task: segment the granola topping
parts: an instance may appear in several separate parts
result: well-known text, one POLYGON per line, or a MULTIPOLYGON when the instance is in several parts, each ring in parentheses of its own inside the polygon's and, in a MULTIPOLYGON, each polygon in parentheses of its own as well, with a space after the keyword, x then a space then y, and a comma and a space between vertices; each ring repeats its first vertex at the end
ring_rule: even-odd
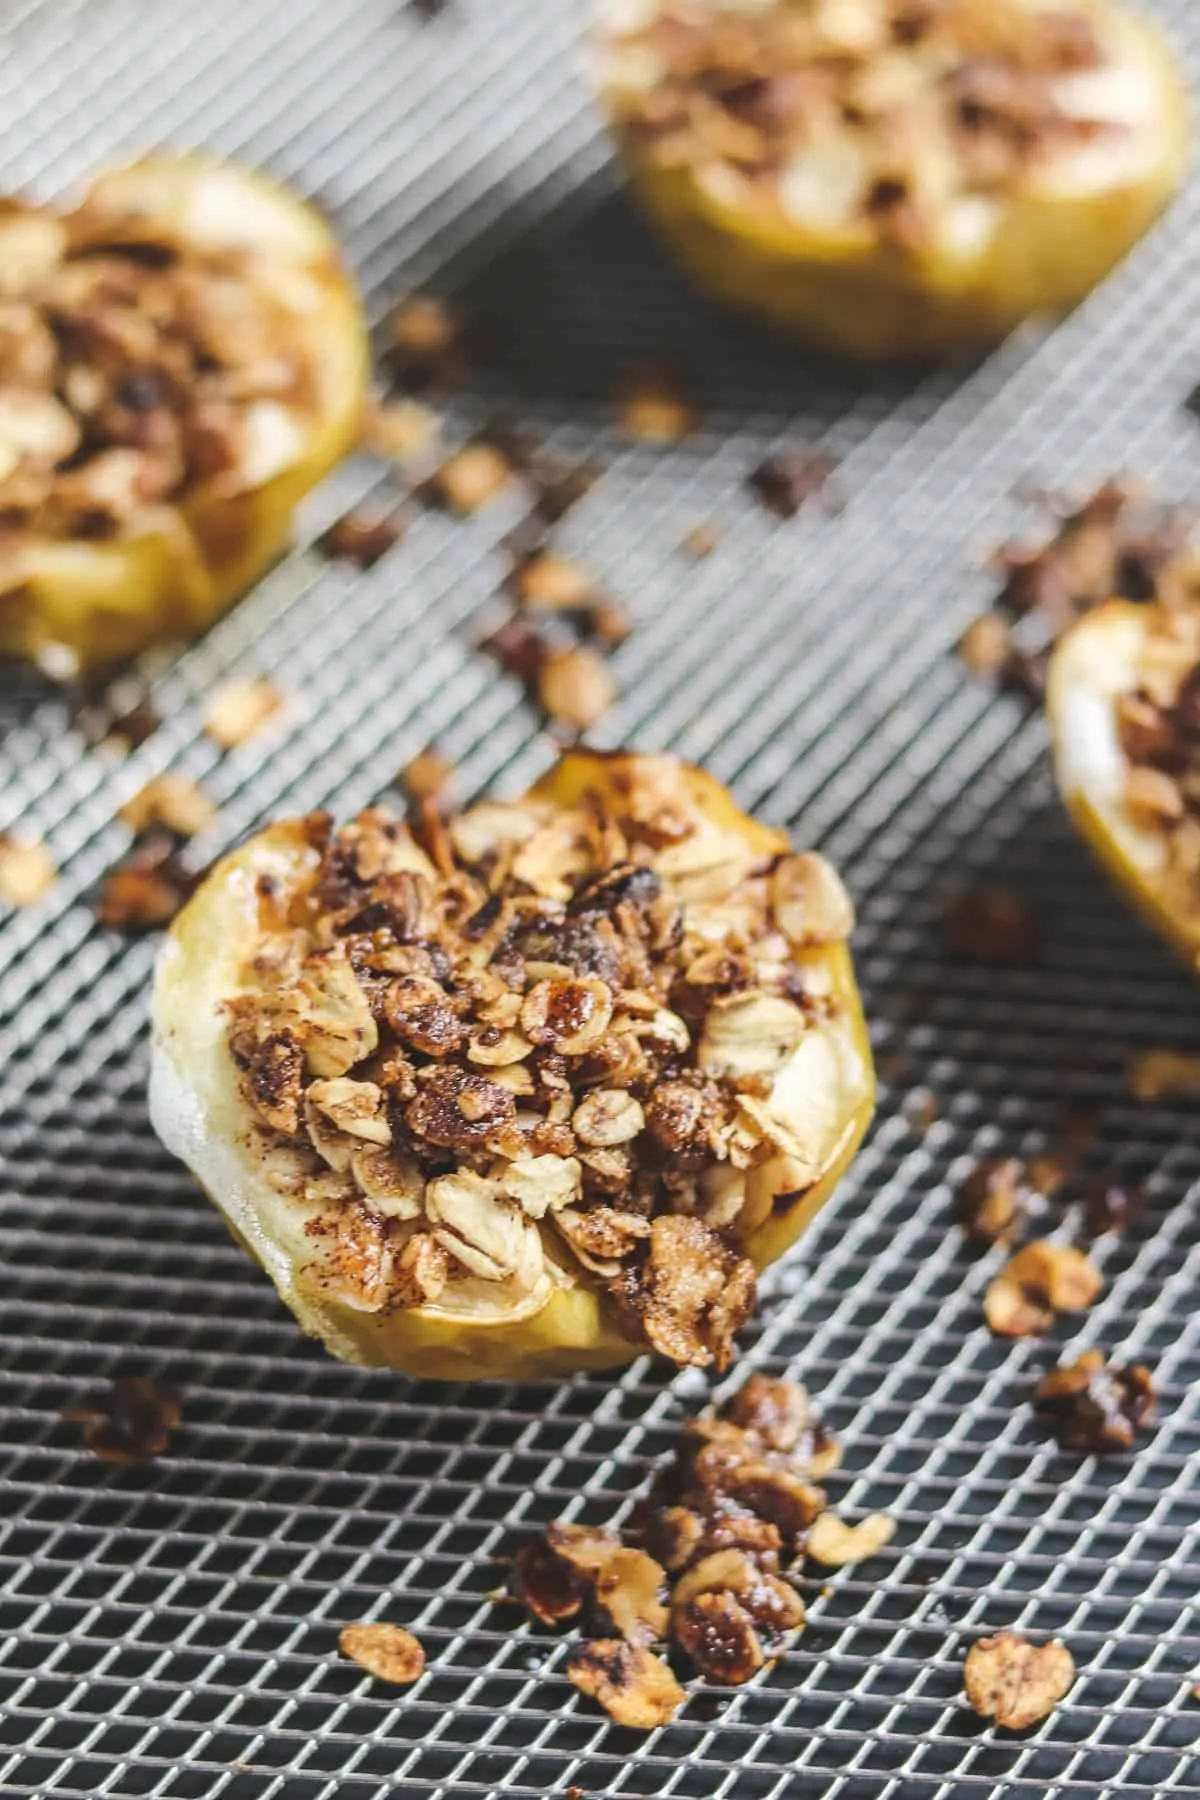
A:
POLYGON ((556 1285, 600 1286, 625 1330, 679 1363, 724 1368, 755 1296, 754 1273, 739 1244, 781 1194, 793 1195, 817 1179, 839 1122, 828 1103, 840 1049, 826 1042, 840 1009, 827 992, 808 994, 790 942, 828 943, 851 922, 841 886, 818 858, 756 856, 740 833, 713 824, 670 759, 635 759, 616 801, 485 803, 447 819, 423 809, 412 827, 371 809, 337 832, 322 815, 305 822, 312 854, 288 893, 274 889, 260 904, 261 931, 227 1011, 229 1045, 268 1172, 279 1149, 293 1153, 278 1181, 314 1251, 305 1276, 375 1310, 418 1305, 500 1312, 543 1304, 556 1285))
POLYGON ((362 1623, 346 1626, 340 1631, 338 1643, 341 1653, 378 1680, 395 1685, 408 1685, 416 1681, 425 1669, 425 1653, 423 1647, 415 1636, 402 1628, 386 1623, 362 1623))
POLYGON ((1040 1335, 1050 1329, 1058 1312, 1080 1312, 1089 1309, 1103 1289, 1103 1278, 1082 1250, 1041 1239, 1032 1241, 1014 1255, 987 1287, 984 1304, 986 1321, 992 1330, 1001 1336, 1020 1337, 1040 1335))
POLYGON ((1092 1349, 1074 1362, 1052 1371, 1039 1382, 1034 1398, 1035 1408, 1044 1415, 1062 1447, 1095 1455, 1132 1449, 1137 1433, 1151 1424, 1157 1407, 1151 1372, 1142 1365, 1122 1366, 1106 1364, 1102 1351, 1092 1349))
POLYGON ((977 1641, 968 1652, 964 1667, 964 1683, 967 1700, 978 1714, 1005 1729, 1022 1730, 1042 1721, 1066 1695, 1075 1681, 1075 1663, 1069 1650, 1057 1639, 1038 1647, 1016 1633, 1006 1631, 977 1641))
POLYGON ((906 256, 942 252, 969 258, 987 250, 1010 198, 1022 192, 1072 192, 1113 180, 1145 159, 1154 136, 1155 94, 1149 70, 1118 27, 1071 0, 1053 8, 1023 0, 764 0, 752 6, 732 0, 657 0, 631 9, 612 0, 601 48, 601 72, 620 134, 659 171, 687 171, 713 201, 815 232, 884 241, 906 256))
MULTIPOLYGON (((0 308, 0 566, 4 585, 20 582, 26 553, 38 542, 127 539, 166 528, 167 510, 246 492, 267 482, 297 461, 321 404, 318 340, 311 326, 321 292, 319 275, 296 264, 289 243, 273 244, 269 232, 213 246, 189 220, 155 222, 156 195, 135 190, 146 174, 104 176, 75 210, 61 214, 11 198, 0 202, 3 292, 0 308)), ((209 174, 214 204, 225 204, 223 171, 209 174)))

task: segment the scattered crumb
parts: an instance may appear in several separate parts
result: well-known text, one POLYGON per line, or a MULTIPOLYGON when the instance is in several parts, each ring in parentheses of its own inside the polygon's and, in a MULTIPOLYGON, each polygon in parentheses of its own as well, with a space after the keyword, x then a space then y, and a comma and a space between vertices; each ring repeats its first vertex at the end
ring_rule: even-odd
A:
POLYGON ((1067 1152, 1040 1152, 1030 1157, 1026 1165, 1031 1186, 1040 1194, 1051 1199, 1064 1184, 1073 1171, 1076 1159, 1067 1152))
POLYGON ((217 807, 195 781, 180 773, 164 772, 148 782, 121 806, 118 816, 130 829, 139 834, 158 826, 184 839, 197 835, 213 823, 217 815, 217 807))
POLYGON ((148 702, 137 700, 124 705, 102 695, 84 700, 75 715, 74 723, 88 744, 116 751, 123 755, 145 743, 158 729, 162 721, 148 702))
POLYGON ((804 1551, 807 1556, 827 1566, 839 1567, 865 1560, 879 1553, 894 1537, 896 1528, 895 1521, 883 1513, 870 1514, 854 1526, 848 1525, 833 1512, 825 1511, 818 1516, 809 1531, 804 1551))
POLYGON ((1123 1366, 1106 1364, 1102 1351, 1092 1349, 1070 1364, 1055 1369, 1039 1382, 1034 1395, 1034 1408, 1045 1415, 1056 1438, 1064 1448, 1094 1454, 1128 1451, 1133 1445, 1137 1432, 1149 1426, 1156 1412, 1156 1397, 1150 1370, 1142 1365, 1123 1366))
POLYGON ((576 612, 593 608, 597 599, 595 584, 587 573, 570 560, 553 552, 541 549, 520 561, 510 577, 510 588, 521 605, 532 611, 576 612))
POLYGON ((453 771, 449 762, 436 751, 427 749, 410 760, 401 772, 401 783, 414 800, 446 801, 450 793, 453 771))
POLYGON ((608 711, 616 699, 616 687, 610 671, 597 653, 584 644, 564 649, 549 649, 543 657, 537 675, 538 700, 550 718, 577 731, 586 731, 608 711))
POLYGON ((968 1702, 979 1715, 1008 1730, 1022 1730, 1043 1720, 1066 1695, 1075 1681, 1075 1664, 1069 1650, 1058 1639, 1037 1647, 1016 1633, 1006 1632, 977 1641, 968 1652, 964 1667, 964 1685, 968 1702))
POLYGON ((449 385, 460 375, 465 358, 466 334, 463 321, 443 302, 431 296, 413 295, 398 307, 392 317, 387 362, 396 379, 408 387, 419 390, 436 385, 449 385))
POLYGON ((652 1730, 670 1722, 687 1696, 667 1664, 643 1645, 632 1644, 620 1639, 603 1639, 584 1644, 567 1665, 568 1679, 583 1693, 597 1701, 618 1724, 638 1730, 652 1730))
POLYGON ((556 524, 592 490, 604 472, 603 467, 595 462, 569 463, 545 453, 531 457, 524 473, 534 489, 535 516, 546 524, 556 524))
POLYGON ((748 483, 752 491, 768 511, 784 521, 793 518, 810 499, 825 497, 836 464, 827 453, 809 450, 795 450, 769 456, 750 473, 748 483))
POLYGON ((1041 947, 1041 929, 1034 909, 1018 895, 1002 890, 972 889, 955 896, 947 906, 944 916, 944 934, 947 947, 952 956, 998 966, 1022 967, 1037 962, 1041 947))
POLYGON ((1073 1313, 1088 1310, 1103 1289, 1103 1277, 1082 1251, 1046 1240, 1034 1240, 1017 1253, 988 1285, 983 1303, 987 1325, 999 1335, 1011 1337, 1037 1336, 1050 1329, 1057 1312, 1073 1313))
POLYGON ((678 443, 690 435, 698 426, 698 412, 694 405, 684 394, 676 377, 664 370, 643 370, 628 377, 621 390, 619 417, 620 428, 626 437, 637 442, 665 445, 678 443))
POLYGON ((399 520, 386 515, 354 511, 337 520, 317 541, 319 547, 329 558, 347 560, 362 569, 373 568, 404 536, 404 526, 399 520))
POLYGON ((714 526, 707 522, 700 522, 685 535, 680 548, 687 554, 698 560, 704 559, 713 553, 719 544, 719 534, 714 526))
POLYGON ((0 834, 0 900, 14 907, 21 908, 33 905, 49 891, 57 877, 56 864, 47 846, 39 839, 0 834))
POLYGON ((84 1446, 102 1460, 123 1466, 146 1462, 163 1453, 181 1418, 181 1398, 174 1388, 145 1377, 120 1377, 111 1382, 108 1388, 63 1414, 68 1421, 81 1424, 84 1446))
POLYGON ((418 1639, 405 1629, 386 1623, 356 1623, 344 1627, 339 1634, 338 1643, 340 1651, 376 1679, 395 1685, 408 1685, 419 1679, 425 1668, 425 1652, 418 1639))
POLYGON ((438 502, 461 516, 473 514, 497 496, 510 482, 513 472, 511 462, 494 443, 478 440, 464 446, 452 455, 431 478, 427 488, 438 502))
POLYGON ((1109 1182, 1093 1184, 1084 1197, 1084 1217, 1089 1236, 1098 1237, 1109 1232, 1122 1233, 1137 1222, 1145 1208, 1146 1198, 1141 1189, 1109 1182))
POLYGON ((996 611, 987 611, 969 625, 959 641, 959 654, 967 667, 974 675, 998 679, 1008 669, 1012 652, 1011 628, 1004 616, 996 611))
POLYGON ((548 649, 546 642, 533 627, 517 616, 505 621, 481 644, 506 671, 530 686, 535 683, 548 649))
POLYGON ((184 867, 176 853, 177 839, 171 832, 155 831, 143 838, 128 854, 103 877, 94 910, 102 926, 132 934, 158 929, 168 924, 188 900, 200 877, 184 867))
POLYGON ((903 1108, 904 1116, 915 1131, 923 1133, 929 1131, 941 1118, 942 1106, 939 1096, 929 1088, 918 1088, 906 1097, 903 1108))
POLYGON ((397 400, 375 400, 369 405, 364 421, 362 440, 364 447, 383 457, 402 464, 410 464, 434 449, 439 439, 441 424, 437 414, 411 397, 397 400))
POLYGON ((606 649, 616 649, 628 639, 634 628, 634 622, 624 608, 612 601, 602 601, 590 611, 585 622, 587 631, 606 649))
POLYGON ((256 735, 284 706, 284 695, 269 679, 261 678, 236 680, 223 684, 212 692, 204 716, 204 730, 222 749, 229 750, 238 747, 256 735))
POLYGON ((1128 1066, 1128 1084, 1131 1092, 1138 1101, 1152 1102, 1200 1092, 1200 1054, 1188 1053, 1166 1048, 1156 1048, 1139 1053, 1128 1066))
POLYGON ((981 1160, 961 1182, 956 1195, 956 1214, 958 1221, 970 1238, 983 1243, 1008 1243, 1020 1235, 1026 1219, 1031 1193, 1025 1167, 1017 1158, 981 1160))

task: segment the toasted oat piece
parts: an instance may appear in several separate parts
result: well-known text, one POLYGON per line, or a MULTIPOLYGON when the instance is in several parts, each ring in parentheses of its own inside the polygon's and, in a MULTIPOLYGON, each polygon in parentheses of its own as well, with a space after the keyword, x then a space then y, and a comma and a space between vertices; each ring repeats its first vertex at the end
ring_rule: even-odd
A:
POLYGON ((1048 1240, 1034 1240, 1014 1255, 988 1286, 983 1304, 988 1327, 1001 1336, 1019 1337, 1039 1335, 1051 1328, 1057 1312, 1082 1312, 1092 1305, 1103 1289, 1103 1277, 1084 1253, 1070 1246, 1059 1245, 1048 1240))
MULTIPOLYGON (((155 1004, 154 1119, 165 1140, 189 1158, 244 1242, 258 1246, 288 1305, 340 1357, 458 1379, 618 1365, 650 1347, 680 1363, 724 1369, 755 1298, 755 1266, 779 1256, 823 1199, 852 1154, 871 1108, 871 1065, 844 941, 851 911, 830 870, 798 857, 803 881, 776 880, 789 861, 785 838, 743 816, 715 781, 673 759, 575 751, 523 801, 490 801, 444 817, 426 796, 410 826, 372 808, 336 831, 325 814, 270 827, 217 868, 178 922, 160 962, 155 1004)), ((761 1503, 798 1530, 820 1505, 818 1489, 766 1462, 752 1476, 761 1503)))
POLYGON ((425 1668, 425 1651, 418 1639, 405 1629, 386 1623, 357 1623, 341 1628, 338 1641, 340 1651, 376 1679, 394 1685, 410 1685, 419 1679, 425 1668))
POLYGON ((602 1639, 583 1645, 567 1665, 568 1678, 580 1691, 599 1702, 617 1724, 640 1730, 651 1730, 669 1723, 685 1700, 686 1694, 666 1663, 644 1646, 631 1644, 621 1639, 602 1639))
POLYGON ((979 1640, 969 1649, 964 1667, 964 1682, 967 1699, 976 1712, 1005 1729, 1021 1731, 1045 1719, 1068 1693, 1076 1678, 1075 1662, 1068 1648, 1057 1639, 1038 1647, 1012 1631, 979 1640))

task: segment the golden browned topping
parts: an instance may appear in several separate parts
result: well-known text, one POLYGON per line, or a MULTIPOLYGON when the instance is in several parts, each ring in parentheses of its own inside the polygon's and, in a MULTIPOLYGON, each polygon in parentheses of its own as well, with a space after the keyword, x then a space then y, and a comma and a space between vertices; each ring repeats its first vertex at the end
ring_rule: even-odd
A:
POLYGON ((233 749, 252 738, 278 714, 284 705, 284 696, 274 684, 265 678, 232 680, 214 690, 205 709, 204 730, 223 750, 233 749))
POLYGON ((1068 1693, 1075 1679, 1075 1663, 1068 1648, 1057 1640, 1037 1647, 1016 1633, 1003 1632, 993 1637, 983 1638, 970 1647, 964 1666, 964 1686, 969 1703, 979 1715, 1008 1730, 1023 1730, 1045 1719, 1068 1693))
POLYGON ((176 1389, 144 1377, 122 1377, 113 1381, 106 1390, 63 1415, 70 1421, 82 1424, 84 1445, 102 1460, 128 1466, 147 1461, 166 1451, 171 1435, 181 1420, 181 1403, 176 1389))
POLYGON ((0 305, 0 557, 18 579, 23 549, 32 541, 125 538, 163 527, 163 509, 201 498, 232 497, 265 484, 297 461, 320 405, 309 289, 277 278, 269 242, 210 248, 166 223, 155 236, 152 209, 140 212, 131 233, 127 208, 102 180, 78 209, 62 215, 15 200, 0 202, 0 260, 5 268, 0 305))
POLYGON ((983 1304, 988 1327, 1000 1335, 1014 1337, 1035 1336, 1049 1330, 1057 1312, 1080 1312, 1090 1307, 1103 1289, 1103 1277, 1082 1251, 1046 1240, 1034 1240, 1017 1253, 989 1284, 983 1304))
POLYGON ((38 839, 0 834, 0 900, 14 907, 32 906, 52 887, 57 875, 55 862, 47 846, 38 839))
POLYGON ((964 632, 959 642, 959 653, 970 672, 981 677, 999 678, 1008 672, 1013 651, 1011 625, 1000 611, 989 610, 973 620, 964 632))
POLYGON ((374 1678, 393 1685, 409 1685, 420 1677, 425 1667, 425 1652, 418 1639, 406 1630, 388 1623, 358 1623, 344 1627, 339 1634, 338 1645, 343 1655, 356 1663, 374 1678))
POLYGON ((680 1362, 724 1368, 754 1300, 754 1272, 738 1241, 784 1192, 793 1197, 821 1175, 830 1096, 821 1086, 821 1029, 838 1019, 840 1005, 793 955, 793 947, 825 943, 852 921, 816 859, 802 859, 805 881, 775 880, 790 859, 761 853, 735 828, 714 822, 673 760, 645 756, 623 765, 613 801, 589 793, 568 809, 540 799, 484 803, 444 820, 427 804, 411 827, 372 809, 335 833, 321 816, 306 822, 312 855, 290 889, 263 900, 261 934, 228 1007, 230 1047, 266 1150, 288 1148, 280 1179, 314 1245, 309 1280, 371 1294, 373 1306, 427 1303, 493 1308, 541 1304, 559 1284, 598 1286, 610 1296, 625 1330, 680 1362), (447 1262, 421 1255, 415 1293, 413 1258, 431 1241, 447 1262))
POLYGON ((591 608, 596 597, 595 583, 585 571, 565 557, 543 548, 536 551, 519 561, 511 578, 512 591, 521 605, 533 611, 578 612, 591 608))
POLYGON ((450 385, 460 376, 468 359, 470 333, 466 321, 435 297, 416 293, 397 306, 390 323, 389 365, 397 380, 414 389, 450 385))
MULTIPOLYGON (((522 1548, 516 1558, 517 1593, 538 1619, 550 1625, 586 1612, 611 1626, 639 1656, 618 1661, 629 1675, 649 1668, 640 1655, 665 1638, 683 1652, 705 1678, 719 1685, 740 1685, 761 1667, 783 1637, 805 1625, 804 1601, 780 1570, 814 1549, 825 1497, 812 1478, 836 1468, 840 1452, 814 1412, 803 1387, 756 1373, 717 1415, 705 1415, 684 1427, 672 1462, 661 1472, 634 1528, 642 1542, 628 1548, 613 1534, 595 1527, 558 1523, 547 1527, 544 1537, 522 1548)), ((856 1528, 834 1525, 859 1558, 874 1553, 892 1536, 892 1522, 875 1515, 856 1528)), ((612 1711, 606 1689, 585 1687, 612 1711)), ((602 1649, 607 1660, 611 1642, 584 1651, 602 1649)))
POLYGON ((1151 1372, 1142 1365, 1123 1366, 1106 1364, 1102 1351, 1091 1350, 1072 1363, 1052 1371, 1040 1381, 1034 1395, 1034 1407, 1045 1416, 1059 1443, 1065 1448, 1092 1454, 1126 1451, 1132 1448, 1137 1432, 1151 1424, 1157 1407, 1151 1372))
POLYGON ((956 1197, 957 1218, 970 1237, 984 1243, 1010 1242, 1021 1234, 1030 1198, 1030 1187, 1024 1166, 1017 1158, 986 1159, 975 1166, 959 1186, 956 1197))
POLYGON ((585 1644, 575 1654, 567 1666, 568 1677, 579 1690, 600 1703, 616 1723, 637 1730, 651 1730, 669 1723, 687 1696, 666 1663, 644 1646, 618 1638, 598 1640, 585 1644))
POLYGON ((902 253, 983 253, 997 228, 1004 202, 1015 192, 1086 169, 1139 159, 1156 112, 1150 75, 1129 55, 1123 36, 1079 3, 1052 8, 1019 0, 771 0, 750 7, 730 0, 611 0, 601 66, 618 129, 637 154, 662 171, 688 170, 714 201, 782 219, 801 230, 883 238, 902 253))
POLYGON ((827 1566, 837 1567, 866 1560, 880 1552, 892 1539, 895 1533, 895 1522, 885 1514, 870 1514, 855 1525, 848 1525, 831 1511, 825 1511, 813 1523, 808 1534, 806 1552, 809 1557, 827 1566))
POLYGON ((179 773, 165 772, 148 782, 119 809, 119 818, 137 834, 158 827, 183 838, 197 835, 216 819, 217 808, 195 781, 179 773))

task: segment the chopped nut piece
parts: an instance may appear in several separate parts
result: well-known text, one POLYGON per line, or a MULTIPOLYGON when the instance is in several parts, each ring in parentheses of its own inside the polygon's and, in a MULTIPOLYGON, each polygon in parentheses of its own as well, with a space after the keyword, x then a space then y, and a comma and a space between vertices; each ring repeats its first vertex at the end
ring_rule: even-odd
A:
POLYGON ((476 512, 498 495, 510 482, 513 471, 508 459, 493 443, 478 441, 466 445, 452 455, 431 478, 431 491, 440 502, 462 517, 476 512))
POLYGON ((1000 612, 987 611, 969 625, 959 641, 959 655, 972 674, 987 678, 998 678, 1008 670, 1013 649, 1010 624, 1000 612))
POLYGON ((567 1676, 580 1691, 597 1701, 618 1724, 639 1730, 651 1730, 669 1723, 687 1696, 666 1663, 646 1648, 617 1638, 586 1643, 567 1665, 567 1676))
POLYGON ((425 1668, 425 1652, 418 1639, 405 1629, 386 1623, 359 1623, 344 1627, 339 1634, 338 1644, 342 1654, 362 1668, 374 1678, 393 1685, 409 1685, 419 1679, 425 1668))
POLYGON ((363 440, 366 446, 377 454, 402 463, 409 463, 436 445, 440 429, 440 422, 436 414, 420 403, 410 398, 397 401, 376 403, 369 409, 364 428, 363 440))
POLYGON ((524 559, 513 573, 510 584, 515 598, 528 609, 555 612, 576 612, 592 607, 596 598, 596 590, 591 578, 575 564, 553 552, 541 550, 524 559))
POLYGON ((826 1566, 838 1567, 865 1560, 879 1553, 892 1539, 896 1531, 895 1521, 886 1515, 878 1513, 869 1515, 856 1525, 850 1526, 828 1510, 818 1516, 809 1529, 805 1547, 807 1555, 826 1566))
POLYGON ((800 450, 768 456, 750 475, 748 481, 750 488, 766 509, 782 520, 792 519, 810 499, 825 497, 835 465, 831 457, 821 452, 800 450))
POLYGON ((153 827, 161 827, 181 838, 190 838, 207 828, 217 817, 217 808, 195 781, 181 774, 165 772, 147 783, 120 808, 119 818, 137 834, 153 827))
POLYGON ((284 706, 284 696, 267 678, 229 682, 214 691, 205 712, 204 730, 223 749, 228 750, 239 746, 257 734, 284 706))
POLYGON ((727 1405, 727 1417, 739 1428, 760 1437, 768 1449, 785 1453, 795 1451, 817 1423, 809 1395, 804 1387, 796 1383, 753 1372, 727 1405))
POLYGON ((695 406, 684 395, 675 377, 662 370, 646 370, 633 375, 625 382, 620 401, 620 427, 625 436, 637 442, 665 445, 679 443, 697 428, 698 416, 695 406))
POLYGON ((158 929, 169 923, 187 900, 200 878, 182 865, 175 852, 175 837, 159 832, 146 837, 103 878, 96 904, 97 919, 109 928, 133 933, 158 929))
POLYGON ((584 644, 569 648, 549 650, 542 659, 537 674, 539 703, 550 717, 577 731, 586 731, 610 709, 616 698, 615 683, 606 666, 596 654, 584 644))
POLYGON ((772 911, 777 925, 792 944, 800 948, 824 946, 845 941, 854 929, 853 904, 837 872, 825 858, 815 853, 802 853, 781 857, 772 871, 770 885, 772 911))
POLYGON ((1149 1425, 1155 1416, 1156 1400, 1150 1371, 1140 1364, 1127 1367, 1106 1364, 1101 1351, 1090 1350, 1072 1364, 1059 1367, 1040 1380, 1034 1396, 1034 1408, 1045 1414, 1060 1445, 1092 1455, 1131 1450, 1138 1431, 1149 1425))
POLYGON ((1076 1312, 1088 1309, 1103 1289, 1103 1279, 1082 1251, 1045 1240, 1036 1240, 1017 1253, 988 1286, 983 1307, 989 1328, 1001 1335, 1015 1337, 1039 1335, 1050 1328, 1057 1311, 1076 1312))
POLYGON ((401 782, 408 793, 415 801, 428 800, 444 804, 449 795, 453 771, 449 762, 433 749, 426 749, 410 760, 401 772, 401 782))
POLYGON ((960 1184, 956 1197, 957 1218, 969 1237, 985 1243, 1008 1243, 1020 1234, 1026 1218, 1030 1194, 1024 1165, 1016 1158, 982 1160, 960 1184))
POLYGON ((404 526, 399 520, 385 515, 356 511, 345 515, 334 523, 318 540, 318 546, 331 558, 348 560, 363 570, 372 568, 404 536, 404 526))
POLYGON ((1200 1055, 1166 1048, 1156 1048, 1139 1053, 1129 1065, 1128 1084, 1132 1095, 1140 1101, 1155 1102, 1200 1092, 1200 1055))
POLYGON ((1008 1730, 1023 1730, 1047 1717, 1069 1691, 1075 1679, 1075 1664, 1069 1650, 1058 1639, 1037 1647, 1016 1633, 1006 1632, 977 1641, 968 1652, 964 1668, 964 1683, 968 1702, 979 1715, 1008 1730))
POLYGON ((84 1445, 103 1461, 129 1466, 147 1461, 164 1452, 181 1418, 181 1404, 177 1390, 144 1377, 120 1377, 113 1381, 105 1392, 64 1414, 68 1420, 82 1425, 84 1445))
POLYGON ((53 885, 57 875, 57 868, 47 846, 39 840, 0 834, 0 899, 13 907, 25 907, 35 904, 53 885))
POLYGON ((1016 895, 1002 891, 974 890, 959 895, 948 906, 945 917, 946 942, 952 955, 995 965, 1024 967, 1036 961, 1040 952, 1041 934, 1036 915, 1028 903, 1016 895))

